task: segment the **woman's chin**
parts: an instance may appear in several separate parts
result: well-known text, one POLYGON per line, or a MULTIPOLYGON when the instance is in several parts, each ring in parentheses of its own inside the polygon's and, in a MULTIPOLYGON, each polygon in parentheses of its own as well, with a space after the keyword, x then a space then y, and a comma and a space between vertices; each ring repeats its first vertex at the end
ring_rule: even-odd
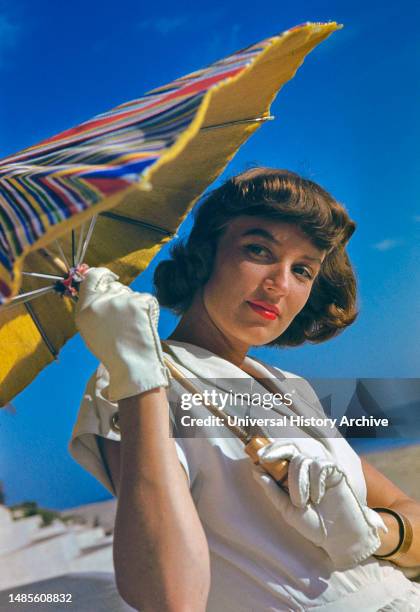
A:
POLYGON ((268 344, 272 342, 282 334, 282 330, 276 331, 270 330, 266 328, 260 327, 253 328, 246 334, 242 334, 241 340, 245 343, 251 346, 263 346, 268 344))

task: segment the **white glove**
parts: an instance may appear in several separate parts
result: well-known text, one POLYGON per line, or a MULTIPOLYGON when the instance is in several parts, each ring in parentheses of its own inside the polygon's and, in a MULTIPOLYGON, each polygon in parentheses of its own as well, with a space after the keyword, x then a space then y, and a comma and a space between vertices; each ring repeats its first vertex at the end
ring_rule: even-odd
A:
POLYGON ((378 513, 361 504, 353 490, 345 473, 331 460, 317 457, 313 458, 299 451, 294 444, 284 440, 273 442, 257 452, 262 462, 273 462, 279 460, 289 460, 288 481, 289 495, 280 489, 273 479, 260 467, 253 470, 254 476, 273 503, 279 510, 284 520, 315 545, 322 548, 328 555, 337 569, 344 569, 355 566, 373 554, 381 544, 377 529, 382 529, 387 532, 386 526, 378 513))
POLYGON ((117 281, 118 276, 106 268, 90 268, 80 286, 79 298, 76 309, 76 324, 88 347, 99 360, 103 362, 110 375, 110 382, 107 392, 108 400, 116 401, 159 387, 166 387, 169 383, 169 373, 163 361, 163 355, 157 330, 159 307, 157 300, 151 294, 135 292, 117 281))

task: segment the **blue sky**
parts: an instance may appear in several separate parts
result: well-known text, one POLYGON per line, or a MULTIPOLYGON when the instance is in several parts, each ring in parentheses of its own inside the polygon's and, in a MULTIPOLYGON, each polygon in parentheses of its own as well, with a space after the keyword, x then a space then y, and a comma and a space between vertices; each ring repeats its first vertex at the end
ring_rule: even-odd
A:
MULTIPOLYGON (((416 14, 417 2, 404 0, 397 3, 303 0, 282 2, 268 0, 262 5, 246 2, 187 4, 144 3, 124 1, 117 4, 97 1, 61 3, 0 0, 0 157, 23 148, 86 119, 252 43, 304 21, 339 21, 346 26, 310 55, 292 82, 288 83, 271 108, 277 120, 266 125, 242 148, 224 175, 231 175, 252 163, 292 169, 320 183, 345 204, 359 226, 349 248, 358 275, 360 294, 360 317, 343 335, 322 345, 280 351, 263 349, 255 353, 273 363, 306 376, 343 377, 419 377, 420 293, 420 205, 417 180, 418 162, 419 47, 416 14)), ((106 498, 106 491, 74 463, 65 450, 85 384, 95 366, 95 360, 84 348, 80 338, 74 338, 63 350, 59 361, 45 370, 14 402, 16 414, 0 413, 0 479, 4 480, 8 504, 31 498, 46 506, 61 508, 106 498)), ((160 327, 162 337, 169 335, 175 320, 168 312, 162 312, 160 327)), ((139 290, 149 290, 153 266, 133 286, 139 290)))

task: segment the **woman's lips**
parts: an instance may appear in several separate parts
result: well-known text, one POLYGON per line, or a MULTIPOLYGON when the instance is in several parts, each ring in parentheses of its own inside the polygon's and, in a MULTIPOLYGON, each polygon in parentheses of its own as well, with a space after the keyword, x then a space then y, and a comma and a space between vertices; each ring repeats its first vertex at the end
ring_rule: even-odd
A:
POLYGON ((279 314, 278 309, 274 306, 269 305, 262 302, 256 301, 252 302, 248 301, 248 305, 258 314, 264 318, 270 320, 275 320, 279 314))

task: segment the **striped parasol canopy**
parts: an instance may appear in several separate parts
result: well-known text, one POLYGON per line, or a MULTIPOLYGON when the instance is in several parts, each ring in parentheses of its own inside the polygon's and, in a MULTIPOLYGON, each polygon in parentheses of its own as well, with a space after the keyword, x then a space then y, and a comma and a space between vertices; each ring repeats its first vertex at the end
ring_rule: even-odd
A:
POLYGON ((122 282, 130 283, 142 272, 164 243, 169 241, 195 202, 224 169, 239 148, 270 117, 269 108, 279 89, 292 78, 308 53, 341 26, 333 22, 324 24, 304 24, 262 41, 116 108, 0 161, 0 406, 4 405, 32 381, 39 371, 56 358, 60 349, 76 332, 73 315, 77 274, 83 261, 90 266, 106 266, 119 275, 122 282))

